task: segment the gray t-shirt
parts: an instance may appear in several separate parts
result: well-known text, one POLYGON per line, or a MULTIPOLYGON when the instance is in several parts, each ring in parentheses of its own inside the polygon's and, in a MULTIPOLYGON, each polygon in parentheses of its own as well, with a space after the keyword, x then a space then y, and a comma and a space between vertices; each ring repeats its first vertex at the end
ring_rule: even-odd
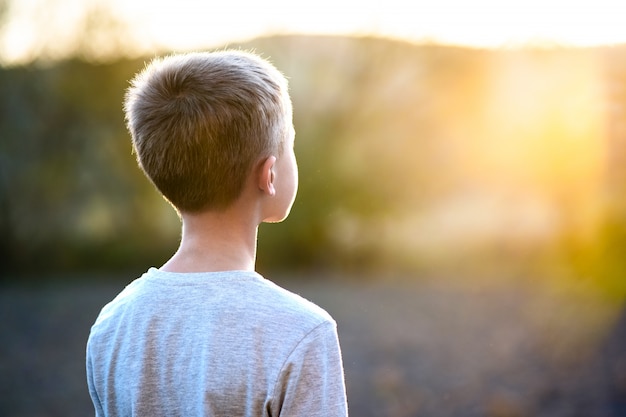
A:
POLYGON ((347 416, 347 408, 343 369, 335 322, 323 309, 265 279, 255 272, 237 271, 209 273, 170 273, 151 268, 147 273, 127 286, 115 299, 103 308, 91 330, 87 346, 87 375, 89 390, 98 416, 184 416, 188 417, 199 416, 347 416))

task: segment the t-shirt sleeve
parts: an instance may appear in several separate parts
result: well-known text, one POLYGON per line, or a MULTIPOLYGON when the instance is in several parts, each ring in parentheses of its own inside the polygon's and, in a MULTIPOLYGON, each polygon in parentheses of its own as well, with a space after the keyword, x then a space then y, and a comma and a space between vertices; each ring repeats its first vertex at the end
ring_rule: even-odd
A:
POLYGON ((105 415, 101 405, 94 380, 93 364, 92 363, 91 353, 88 346, 86 357, 86 367, 88 390, 90 395, 95 409, 95 413, 96 417, 100 417, 105 415))
POLYGON ((343 366, 336 327, 334 321, 325 321, 305 336, 292 352, 283 366, 274 390, 273 416, 281 416, 340 417, 348 415, 343 366))

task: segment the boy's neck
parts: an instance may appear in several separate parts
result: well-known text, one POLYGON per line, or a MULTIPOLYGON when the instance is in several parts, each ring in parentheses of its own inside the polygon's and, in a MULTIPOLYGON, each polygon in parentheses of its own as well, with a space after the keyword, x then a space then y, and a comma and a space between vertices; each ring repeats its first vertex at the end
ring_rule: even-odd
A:
POLYGON ((250 219, 228 210, 221 212, 205 212, 198 214, 182 214, 182 235, 180 245, 176 253, 159 269, 170 272, 213 272, 233 270, 255 270, 256 248, 258 225, 250 219))

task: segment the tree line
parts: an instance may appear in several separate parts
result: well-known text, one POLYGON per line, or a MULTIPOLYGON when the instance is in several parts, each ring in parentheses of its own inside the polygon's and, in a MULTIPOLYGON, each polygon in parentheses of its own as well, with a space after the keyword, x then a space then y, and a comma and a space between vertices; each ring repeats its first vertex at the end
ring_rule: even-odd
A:
MULTIPOLYGON (((599 264, 589 247, 621 245, 625 221, 618 215, 623 176, 603 154, 624 152, 610 133, 600 132, 589 117, 581 114, 608 104, 623 105, 626 101, 619 93, 595 96, 596 84, 619 90, 626 82, 626 65, 622 65, 623 48, 494 51, 437 45, 420 45, 374 38, 283 36, 258 39, 235 47, 254 50, 272 60, 290 80, 300 177, 300 190, 290 218, 282 224, 260 227, 259 269, 342 269, 371 270, 385 268, 414 271, 434 265, 438 268, 509 257, 523 263, 551 256, 585 258, 584 265, 599 264), (528 223, 514 233, 506 222, 528 223), (612 184, 611 199, 606 199, 607 184, 612 184), (571 65, 590 69, 572 73, 571 65), (520 117, 534 108, 538 116, 520 117), (599 201, 595 206, 584 203, 591 198, 599 201), (583 86, 569 92, 570 85, 583 86)), ((177 246, 180 224, 174 211, 162 200, 136 166, 121 107, 128 81, 149 58, 119 60, 111 63, 92 63, 76 59, 0 69, 0 253, 4 277, 85 271, 141 270, 165 260, 177 246)), ((626 114, 598 110, 597 119, 621 124, 626 114)))

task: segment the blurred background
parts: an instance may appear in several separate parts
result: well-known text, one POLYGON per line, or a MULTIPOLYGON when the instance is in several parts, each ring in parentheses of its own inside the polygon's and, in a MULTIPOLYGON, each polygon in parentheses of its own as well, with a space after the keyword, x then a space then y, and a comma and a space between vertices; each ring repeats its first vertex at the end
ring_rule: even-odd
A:
POLYGON ((301 187, 292 214, 283 224, 261 226, 257 269, 264 275, 322 305, 337 319, 343 349, 350 409, 353 416, 626 416, 626 51, 626 26, 620 22, 619 1, 440 2, 436 3, 319 1, 314 6, 280 1, 219 3, 206 1, 0 0, 0 416, 77 416, 93 413, 84 378, 84 347, 90 326, 102 305, 150 266, 159 266, 177 249, 179 218, 137 169, 120 107, 128 81, 152 56, 177 51, 231 47, 250 49, 270 59, 290 79, 301 187))

